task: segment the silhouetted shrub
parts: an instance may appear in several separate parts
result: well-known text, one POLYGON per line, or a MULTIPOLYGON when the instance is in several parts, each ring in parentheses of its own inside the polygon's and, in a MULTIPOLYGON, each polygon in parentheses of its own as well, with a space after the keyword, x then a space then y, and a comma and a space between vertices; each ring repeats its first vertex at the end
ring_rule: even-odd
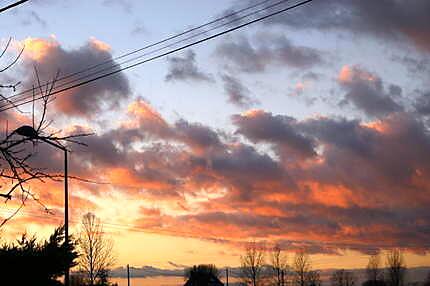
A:
POLYGON ((424 286, 430 286, 430 270, 429 273, 428 273, 426 281, 424 281, 424 286))
POLYGON ((185 285, 190 286, 198 286, 219 285, 223 285, 219 280, 220 273, 214 264, 202 265, 204 264, 196 266, 195 264, 192 268, 185 269, 184 277, 188 280, 185 285))
POLYGON ((368 280, 364 282, 363 281, 362 286, 386 286, 386 284, 384 280, 368 280))
POLYGON ((67 246, 64 236, 64 226, 56 229, 49 239, 41 243, 37 242, 36 237, 29 237, 25 233, 16 243, 6 244, 0 247, 0 265, 2 285, 16 285, 35 286, 44 285, 48 286, 63 285, 58 279, 65 274, 66 266, 71 267, 75 266, 75 260, 78 256, 75 250, 75 244, 71 241, 67 246))

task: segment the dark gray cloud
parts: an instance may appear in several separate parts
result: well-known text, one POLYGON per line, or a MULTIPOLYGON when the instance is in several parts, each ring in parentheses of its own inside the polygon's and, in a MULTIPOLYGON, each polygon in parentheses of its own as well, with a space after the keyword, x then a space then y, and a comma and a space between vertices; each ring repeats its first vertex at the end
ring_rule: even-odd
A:
POLYGON ((387 92, 384 88, 383 81, 377 76, 365 70, 358 67, 349 67, 347 66, 343 68, 339 77, 339 82, 341 85, 347 92, 344 99, 340 104, 351 103, 357 108, 363 111, 366 115, 374 117, 384 116, 390 113, 403 110, 403 107, 396 102, 393 98, 401 95, 402 89, 398 86, 394 85, 390 85, 387 92))
POLYGON ((309 128, 309 134, 313 134, 324 148, 324 156, 325 164, 317 166, 311 171, 316 181, 336 181, 363 195, 373 193, 375 202, 387 200, 390 195, 397 195, 396 199, 406 202, 409 198, 421 196, 429 190, 426 186, 418 187, 412 178, 420 178, 425 173, 430 172, 430 165, 424 158, 430 151, 430 137, 424 124, 411 114, 395 113, 386 118, 384 122, 374 128, 364 126, 357 121, 339 120, 311 120, 302 123, 304 128, 309 128))
POLYGON ((239 107, 249 107, 255 103, 258 102, 249 95, 250 92, 248 88, 241 83, 238 78, 232 76, 227 74, 223 74, 222 77, 225 92, 228 96, 229 102, 239 107))
MULTIPOLYGON (((34 39, 30 41, 35 41, 46 50, 41 56, 34 61, 30 57, 26 57, 24 61, 24 86, 28 88, 32 86, 36 80, 33 70, 33 66, 36 66, 41 82, 51 81, 58 70, 60 73, 60 77, 85 69, 93 65, 99 64, 106 61, 112 61, 111 65, 112 69, 116 69, 120 66, 114 61, 110 52, 104 44, 93 39, 83 46, 77 49, 71 50, 66 50, 61 47, 60 44, 52 40, 34 39)), ((93 118, 99 115, 102 110, 107 110, 118 107, 123 100, 128 98, 131 94, 131 88, 127 78, 122 72, 113 76, 98 80, 97 83, 92 83, 66 91, 58 95, 53 103, 55 109, 66 115, 93 118)), ((79 78, 87 75, 91 78, 90 74, 100 70, 99 68, 57 82, 55 86, 70 86, 70 82, 76 83, 83 80, 76 80, 79 78)), ((31 54, 31 48, 27 51, 31 54)))
MULTIPOLYGON (((297 46, 290 42, 290 40, 283 36, 281 37, 275 37, 273 40, 273 51, 275 55, 274 61, 280 61, 280 63, 289 66, 299 68, 309 68, 315 65, 323 62, 321 52, 313 48, 306 47, 302 46, 297 46)), ((264 37, 260 40, 266 41, 268 37, 264 37)))
MULTIPOLYGON (((425 0, 409 1, 385 0, 378 1, 370 0, 353 1, 331 0, 325 1, 314 1, 307 5, 294 10, 293 12, 285 15, 273 18, 265 23, 276 24, 284 24, 296 28, 308 28, 322 30, 341 30, 397 41, 407 38, 417 47, 428 52, 430 51, 430 39, 427 34, 430 29, 430 23, 428 15, 428 11, 430 11, 430 2, 425 0)), ((251 0, 250 3, 256 3, 258 0, 251 0)))
MULTIPOLYGON (((177 224, 187 228, 188 233, 204 239, 214 236, 230 241, 252 237, 267 239, 276 236, 276 240, 290 249, 299 249, 306 246, 311 253, 336 253, 341 250, 352 249, 365 253, 393 247, 403 247, 413 251, 428 249, 429 225, 428 202, 430 165, 427 159, 430 152, 430 138, 423 124, 408 113, 395 113, 383 119, 380 128, 370 127, 357 120, 350 120, 343 118, 315 118, 302 121, 286 116, 254 111, 233 118, 241 133, 251 141, 256 142, 256 146, 236 142, 232 144, 223 143, 218 132, 207 126, 182 120, 172 125, 165 123, 170 132, 158 132, 156 128, 149 128, 150 124, 161 125, 154 115, 136 118, 138 124, 120 128, 84 140, 90 146, 83 152, 77 150, 73 153, 71 169, 78 174, 108 174, 117 169, 125 169, 131 172, 120 177, 125 191, 137 196, 143 191, 146 198, 183 202, 183 194, 200 197, 196 189, 222 189, 226 191, 225 195, 205 202, 198 211, 176 216, 165 215, 159 210, 145 210, 144 217, 136 219, 136 224, 155 231, 175 231, 177 224), (275 159, 258 150, 259 143, 273 143, 274 151, 281 146, 287 146, 304 157, 296 156, 296 165, 284 164, 284 158, 275 159), (135 188, 127 189, 130 175, 139 192, 135 188), (145 139, 145 147, 137 149, 132 147, 145 139), (331 198, 320 202, 315 196, 323 197, 327 195, 331 198), (233 230, 227 233, 218 224, 233 230), (292 232, 297 239, 287 239, 292 232), (318 182, 317 187, 311 187, 312 182, 318 182), (330 195, 330 190, 335 190, 337 195, 330 195), (319 153, 315 153, 312 148, 317 146, 319 153)), ((55 167, 61 170, 60 161, 53 150, 50 154, 40 153, 43 159, 60 163, 55 167)))
POLYGON ((273 143, 274 151, 285 155, 280 158, 280 163, 288 162, 288 158, 295 158, 297 163, 306 158, 323 158, 323 164, 316 164, 305 172, 292 169, 288 164, 286 170, 293 171, 293 179, 300 181, 305 180, 344 185, 358 193, 375 192, 375 201, 387 199, 390 194, 398 192, 406 197, 404 190, 409 190, 410 194, 414 193, 421 197, 419 189, 415 187, 411 177, 418 176, 430 171, 430 164, 424 159, 430 151, 430 137, 424 124, 412 114, 404 113, 394 113, 384 119, 384 123, 375 127, 367 127, 357 120, 348 120, 344 118, 320 118, 303 121, 297 121, 291 117, 278 115, 274 116, 269 113, 255 111, 249 114, 233 116, 233 122, 238 128, 238 132, 253 142, 273 143), (314 149, 319 149, 320 153, 316 157, 314 149), (411 149, 404 146, 416 146, 411 149), (280 148, 284 153, 279 152, 280 148))
POLYGON ((417 112, 425 116, 430 116, 430 92, 425 93, 421 94, 415 103, 414 106, 417 112))
POLYGON ((254 73, 264 71, 269 65, 282 66, 286 66, 294 68, 309 68, 323 62, 321 54, 318 50, 312 48, 294 45, 291 41, 284 36, 276 36, 269 34, 261 33, 255 37, 253 41, 245 37, 240 37, 232 38, 220 44, 216 49, 216 54, 221 58, 234 65, 234 67, 244 72, 254 73))
POLYGON ((185 143, 189 146, 194 150, 199 152, 210 152, 219 150, 223 148, 221 141, 217 132, 208 127, 198 123, 190 123, 184 120, 180 120, 175 123, 174 128, 175 138, 185 143))
POLYGON ((195 215, 187 215, 179 218, 180 220, 189 221, 194 221, 206 225, 216 225, 222 222, 227 226, 234 226, 247 231, 250 237, 261 237, 261 233, 275 235, 283 233, 285 229, 300 229, 303 233, 313 232, 318 229, 318 233, 333 233, 337 232, 339 228, 339 224, 336 222, 325 219, 327 218, 310 215, 303 213, 297 213, 297 215, 285 216, 279 216, 275 217, 271 216, 257 215, 250 213, 235 213, 213 212, 208 212, 195 215))
POLYGON ((425 73, 429 71, 430 61, 430 59, 426 57, 418 58, 413 57, 409 56, 393 56, 392 59, 393 61, 398 62, 403 65, 406 66, 409 72, 415 75, 419 75, 425 73))
MULTIPOLYGON (((262 111, 253 111, 233 116, 233 122, 238 128, 238 132, 256 145, 246 144, 242 142, 226 143, 221 140, 220 132, 202 124, 181 120, 172 125, 168 124, 153 111, 149 117, 149 106, 143 105, 145 112, 135 112, 138 125, 111 131, 88 143, 101 152, 74 153, 75 160, 83 166, 96 165, 103 174, 114 168, 125 168, 130 170, 147 197, 159 200, 175 200, 187 204, 183 199, 184 192, 190 196, 202 196, 195 190, 226 190, 223 196, 203 202, 198 212, 190 212, 184 215, 170 216, 157 211, 146 211, 145 216, 136 220, 136 224, 157 231, 175 231, 178 225, 187 229, 189 235, 207 239, 218 237, 227 242, 252 237, 267 239, 277 236, 277 241, 292 249, 307 247, 311 253, 337 253, 341 250, 351 249, 366 253, 393 247, 402 247, 416 252, 428 250, 429 225, 428 204, 430 164, 427 158, 430 153, 430 136, 426 127, 413 113, 400 112, 392 113, 378 120, 374 125, 344 118, 322 117, 300 120, 284 115, 275 115, 262 111), (275 159, 260 150, 260 145, 270 143, 274 151, 283 155, 275 159), (137 150, 132 147, 143 140, 146 146, 137 150), (290 158, 294 158, 295 164, 284 164, 290 158), (113 154, 113 160, 106 159, 105 153, 113 154), (227 233, 218 224, 233 230, 227 233), (170 131, 158 132, 160 126, 170 131), (297 239, 287 239, 293 233, 297 239)), ((127 181, 127 176, 123 176, 120 181, 127 181)), ((137 196, 137 191, 129 190, 137 196)))
MULTIPOLYGON (((336 206, 312 205, 307 203, 299 204, 287 204, 279 207, 289 211, 290 214, 302 218, 303 223, 296 225, 296 229, 305 228, 306 222, 305 218, 322 217, 321 221, 327 226, 331 226, 326 232, 318 230, 318 235, 329 235, 334 233, 341 234, 345 225, 354 229, 354 233, 348 233, 349 239, 342 243, 335 243, 321 244, 333 250, 346 249, 352 249, 357 250, 363 253, 371 253, 378 249, 385 249, 402 245, 408 248, 412 246, 419 252, 419 247, 430 233, 428 228, 416 225, 416 222, 421 218, 426 219, 430 216, 425 212, 425 208, 421 207, 414 209, 410 208, 396 209, 388 207, 384 209, 352 205, 347 208, 336 206), (390 239, 386 239, 380 229, 383 225, 387 227, 385 234, 390 234, 390 239), (410 232, 416 233, 417 237, 411 238, 410 232)), ((285 225, 284 228, 289 226, 285 225)))
MULTIPOLYGON (((186 227, 187 235, 207 239, 215 237, 225 242, 259 238, 282 243, 291 250, 306 247, 313 253, 337 253, 345 248, 367 253, 394 247, 401 247, 416 252, 428 250, 429 224, 430 220, 428 210, 430 187, 429 179, 430 169, 430 136, 427 128, 414 113, 398 112, 390 114, 371 124, 345 118, 319 117, 303 120, 256 110, 233 116, 233 122, 246 140, 239 141, 234 135, 226 133, 221 137, 221 132, 202 124, 180 120, 171 125, 145 102, 140 99, 129 107, 130 122, 118 128, 84 139, 89 147, 74 150, 71 157, 72 174, 98 176, 112 180, 116 187, 133 196, 179 204, 184 215, 165 215, 162 209, 145 209, 136 220, 136 225, 160 232, 170 231, 175 233, 186 227), (190 206, 184 197, 202 198, 201 190, 218 194, 210 199, 190 206), (262 146, 268 143, 274 152, 282 154, 277 159, 269 155, 262 146)), ((40 160, 52 162, 54 170, 61 170, 61 154, 46 146, 39 150, 40 160)))
POLYGON ((260 54, 255 49, 251 44, 247 37, 239 37, 237 38, 228 40, 217 46, 216 51, 217 55, 221 58, 233 63, 242 71, 247 72, 261 72, 265 70, 267 64, 260 54))
POLYGON ((186 80, 195 81, 201 81, 212 82, 213 80, 212 76, 201 71, 198 67, 196 61, 196 53, 192 50, 188 50, 183 57, 168 57, 167 59, 169 67, 169 71, 165 78, 166 81, 188 81, 186 80))
POLYGON ((297 127, 298 122, 294 118, 286 116, 275 116, 270 113, 260 111, 256 111, 247 115, 234 115, 232 118, 233 122, 238 128, 236 132, 243 135, 254 143, 265 142, 275 144, 278 153, 285 161, 288 157, 291 161, 297 159, 297 156, 304 158, 313 156, 317 153, 314 150, 314 142, 310 138, 305 136, 297 127))
POLYGON ((320 118, 318 119, 310 119, 300 123, 298 128, 303 132, 316 139, 320 142, 328 143, 335 146, 340 150, 349 150, 354 153, 366 157, 370 156, 372 151, 372 144, 376 139, 376 134, 373 130, 364 128, 360 125, 360 121, 356 120, 348 120, 344 118, 320 118))
POLYGON ((223 182, 230 190, 228 197, 234 201, 252 201, 265 194, 274 185, 290 190, 294 188, 294 184, 290 179, 288 174, 284 172, 281 165, 266 154, 260 154, 254 147, 242 144, 237 144, 225 150, 226 152, 214 154, 209 161, 209 165, 210 171, 214 173, 214 177, 223 182))

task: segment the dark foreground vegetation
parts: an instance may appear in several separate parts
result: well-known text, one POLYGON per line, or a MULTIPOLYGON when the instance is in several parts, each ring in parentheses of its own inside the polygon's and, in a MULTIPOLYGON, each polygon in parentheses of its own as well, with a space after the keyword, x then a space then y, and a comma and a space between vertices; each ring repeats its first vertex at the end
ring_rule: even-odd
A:
MULTIPOLYGON (((95 215, 88 213, 83 217, 81 231, 70 242, 66 244, 64 233, 64 227, 57 228, 47 240, 39 241, 36 237, 25 234, 15 242, 0 246, 0 263, 1 285, 38 286, 63 286, 62 279, 67 268, 73 268, 70 282, 70 286, 115 286, 109 282, 109 269, 113 266, 114 260, 112 253, 112 241, 106 237, 102 225, 95 215)), ((321 272, 313 268, 310 256, 303 250, 298 252, 289 260, 286 253, 278 247, 268 248, 254 243, 250 243, 241 257, 240 278, 239 284, 245 286, 319 286, 323 285, 321 272)), ((361 286, 430 286, 430 272, 425 281, 415 281, 414 277, 409 277, 409 284, 406 279, 407 273, 406 263, 402 251, 398 249, 392 249, 383 255, 379 254, 370 255, 365 273, 366 277, 361 286)), ((185 286, 223 286, 220 279, 221 271, 213 264, 194 266, 184 270, 185 286)), ((360 282, 355 272, 343 269, 333 270, 330 277, 325 276, 324 285, 337 286, 358 286, 360 282)))
POLYGON ((58 286, 63 285, 62 281, 65 274, 66 269, 73 269, 70 281, 70 286, 115 286, 109 282, 109 268, 114 264, 114 258, 112 254, 113 246, 112 241, 106 237, 101 222, 94 214, 89 213, 83 216, 81 228, 79 233, 67 243, 65 242, 64 227, 57 228, 51 236, 46 241, 39 241, 35 236, 31 236, 24 234, 16 242, 3 244, 0 248, 0 285, 33 286, 58 286))
POLYGON ((65 268, 76 266, 78 255, 74 241, 66 245, 64 237, 64 228, 60 227, 55 230, 48 240, 42 242, 38 242, 35 236, 29 236, 25 234, 16 242, 2 245, 0 249, 0 259, 1 285, 45 285, 47 286, 62 285, 58 279, 65 274, 65 268))
MULTIPOLYGON (((234 277, 240 277, 240 282, 230 283, 228 285, 243 286, 319 286, 323 285, 338 286, 359 286, 361 281, 361 286, 404 286, 408 285, 419 286, 430 286, 430 271, 425 281, 418 281, 413 277, 409 277, 409 283, 406 278, 407 272, 406 262, 400 249, 393 249, 389 251, 383 257, 380 253, 369 256, 368 264, 364 272, 365 277, 357 278, 357 272, 349 270, 341 269, 333 270, 330 276, 325 276, 323 284, 322 273, 318 270, 313 270, 311 261, 308 254, 304 251, 300 251, 295 254, 293 258, 289 261, 287 256, 278 246, 270 249, 252 242, 241 257, 241 266, 238 273, 235 268, 233 273, 229 274, 234 277)), ((185 270, 184 277, 186 281, 185 286, 218 286, 223 284, 220 281, 221 271, 213 264, 203 265, 196 265, 185 270)), ((227 277, 229 270, 225 269, 227 277)))
MULTIPOLYGON (((241 284, 253 286, 319 286, 323 284, 320 270, 313 269, 312 262, 308 254, 305 250, 297 252, 290 262, 286 254, 280 247, 276 246, 270 249, 261 245, 254 243, 250 243, 245 252, 241 257, 241 284)), ((391 249, 384 254, 376 253, 370 256, 366 267, 365 276, 359 279, 354 271, 342 269, 338 269, 333 271, 330 276, 325 278, 324 285, 339 286, 358 286, 361 280, 365 279, 361 286, 404 286, 408 285, 421 286, 430 286, 430 271, 424 281, 416 281, 415 277, 407 276, 407 267, 405 259, 400 249, 391 249)))

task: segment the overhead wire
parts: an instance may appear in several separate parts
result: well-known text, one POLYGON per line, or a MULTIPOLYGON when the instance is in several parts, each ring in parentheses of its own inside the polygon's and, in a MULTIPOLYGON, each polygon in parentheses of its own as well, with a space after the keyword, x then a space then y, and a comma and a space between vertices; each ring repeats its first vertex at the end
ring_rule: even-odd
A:
MULTIPOLYGON (((192 28, 180 33, 170 36, 164 39, 137 49, 131 51, 119 56, 112 58, 108 58, 104 61, 100 63, 84 68, 78 71, 67 74, 59 77, 56 81, 57 82, 80 74, 110 63, 114 63, 118 60, 140 52, 180 37, 191 33, 200 29, 222 21, 229 18, 267 3, 274 0, 265 0, 251 6, 246 7, 210 21, 196 27, 192 28)), ((9 97, 6 98, 9 99, 34 91, 32 88, 20 92, 9 97)), ((43 88, 54 83, 54 81, 49 81, 39 87, 43 88)), ((0 97, 0 102, 6 100, 6 99, 0 97)))
MULTIPOLYGON (((144 233, 160 235, 167 235, 172 236, 179 235, 184 237, 193 238, 198 238, 194 233, 182 231, 162 229, 158 230, 144 229, 135 225, 114 223, 115 222, 109 222, 103 221, 102 223, 107 229, 137 232, 144 233)), ((51 213, 46 215, 43 215, 39 213, 27 211, 25 210, 21 210, 20 213, 25 215, 29 217, 32 217, 47 221, 51 221, 60 222, 64 219, 63 216, 51 213)), ((2 212, 6 214, 15 211, 12 209, 4 208, 0 208, 0 212, 2 212)), ((69 223, 70 222, 77 224, 82 222, 79 220, 73 219, 69 219, 69 223)), ((217 239, 214 237, 210 238, 205 239, 217 239)))
MULTIPOLYGON (((99 80, 103 78, 117 74, 120 72, 127 70, 146 63, 166 56, 199 44, 229 33, 235 31, 244 27, 264 20, 274 16, 278 15, 287 11, 304 5, 313 1, 314 0, 307 0, 305 1, 301 1, 295 4, 260 17, 239 25, 217 33, 204 38, 182 46, 169 51, 149 58, 127 66, 119 68, 110 72, 106 73, 73 85, 58 90, 54 90, 51 95, 53 95, 99 80)), ((0 112, 8 110, 17 106, 20 106, 43 98, 43 96, 39 96, 24 100, 23 102, 18 103, 13 106, 0 106, 0 112)))
MULTIPOLYGON (((118 73, 148 62, 185 49, 239 29, 249 25, 266 19, 303 5, 304 5, 314 0, 306 0, 266 15, 215 34, 185 45, 167 52, 130 65, 84 81, 79 83, 59 90, 55 90, 52 94, 57 94, 95 81, 118 73)), ((270 1, 263 1, 251 6, 240 10, 223 17, 218 18, 214 20, 194 28, 149 45, 131 52, 79 71, 66 75, 58 80, 63 80, 88 71, 107 64, 109 63, 115 63, 115 64, 109 68, 113 68, 148 55, 146 54, 126 61, 121 63, 116 63, 115 61, 137 53, 147 49, 180 37, 193 32, 210 25, 243 12, 259 6, 270 1)), ((206 31, 201 32, 198 34, 181 41, 165 46, 161 49, 165 49, 184 41, 189 40, 195 37, 231 24, 244 18, 259 13, 264 9, 265 10, 275 6, 271 6, 253 12, 234 20, 206 31)), ((111 227, 119 229, 135 230, 145 232, 152 232, 150 231, 141 229, 131 225, 108 223, 104 223, 111 227)), ((39 97, 28 101, 21 102, 16 106, 18 106, 28 103, 43 97, 39 97)), ((16 107, 12 106, 7 108, 4 106, 0 106, 0 112, 16 107)), ((38 216, 45 219, 49 218, 60 219, 58 216, 38 216)), ((12 5, 18 5, 28 1, 28 0, 24 1, 20 1, 12 5)), ((33 89, 17 94, 20 95, 33 90, 33 89)), ((287 0, 277 2, 278 4, 289 1, 287 0)), ((160 49, 158 49, 148 54, 150 54, 161 50, 160 49)), ((85 77, 88 77, 97 74, 90 74, 85 77)), ((0 9, 0 13, 4 11, 4 9, 0 9)), ((79 80, 86 79, 84 78, 79 78, 79 80)), ((72 82, 68 82, 67 84, 74 83, 72 82)), ((171 234, 179 234, 173 232, 171 234)), ((159 231, 154 232, 159 234, 159 231)), ((107 71, 105 69, 101 71, 107 71)))
MULTIPOLYGON (((70 85, 71 84, 99 74, 120 66, 137 60, 150 55, 164 50, 170 48, 174 47, 181 43, 184 43, 190 40, 218 29, 223 27, 227 27, 236 22, 240 22, 244 19, 280 5, 290 1, 291 0, 282 0, 260 9, 236 18, 230 21, 214 27, 208 30, 204 30, 196 34, 194 34, 184 39, 179 40, 175 42, 161 47, 151 51, 124 61, 119 63, 113 62, 113 65, 80 77, 64 83, 60 84, 55 83, 55 86, 53 90, 70 85)), ((27 99, 34 99, 32 98, 41 94, 39 87, 32 95, 25 97, 17 99, 13 102, 14 106, 20 105, 18 103, 27 99)), ((1 105, 0 108, 1 109, 10 103, 12 96, 7 98, 9 102, 5 105, 1 105)), ((26 91, 33 91, 33 89, 30 89, 26 91)), ((74 74, 78 76, 78 73, 74 74)))
POLYGON ((0 13, 2 13, 10 9, 25 3, 26 2, 30 1, 28 0, 20 0, 22 1, 18 1, 2 8, 0 8, 0 13))

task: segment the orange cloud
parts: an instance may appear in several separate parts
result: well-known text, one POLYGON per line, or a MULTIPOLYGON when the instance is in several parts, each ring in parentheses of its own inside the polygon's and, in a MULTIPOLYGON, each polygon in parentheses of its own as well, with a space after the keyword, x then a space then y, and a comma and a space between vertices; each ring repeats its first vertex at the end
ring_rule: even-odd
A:
POLYGON ((326 184, 322 184, 318 182, 306 182, 302 185, 309 189, 311 193, 308 199, 310 199, 316 203, 324 205, 331 206, 347 207, 355 203, 355 198, 353 192, 347 188, 343 186, 338 185, 338 186, 326 184))
POLYGON ((95 38, 96 37, 91 37, 89 41, 90 45, 94 47, 96 49, 101 50, 99 51, 110 52, 111 50, 111 46, 106 43, 102 41, 95 38))
POLYGON ((150 190, 159 191, 170 189, 172 186, 161 181, 144 179, 144 178, 136 176, 131 170, 124 168, 115 168, 109 169, 104 171, 110 183, 111 183, 115 186, 129 188, 129 187, 142 189, 142 190, 146 189, 150 190))
POLYGON ((376 80, 375 76, 370 73, 358 68, 354 66, 344 65, 346 66, 343 66, 338 76, 338 81, 342 83, 348 83, 354 81, 358 79, 366 81, 374 81, 376 80))
POLYGON ((54 50, 55 50, 60 46, 58 42, 52 37, 48 39, 34 38, 29 37, 23 41, 24 49, 24 55, 31 59, 36 61, 40 61, 47 55, 54 50))
POLYGON ((139 98, 130 104, 129 103, 127 110, 127 114, 129 115, 130 119, 122 123, 122 127, 131 130, 138 130, 142 134, 153 137, 160 137, 166 139, 173 136, 171 127, 164 119, 159 112, 154 109, 151 105, 144 100, 139 98))
POLYGON ((362 126, 366 127, 381 133, 385 131, 386 126, 384 126, 384 122, 377 120, 378 121, 373 121, 365 123, 362 123, 362 126))
POLYGON ((128 114, 131 115, 140 121, 145 121, 152 122, 158 125, 167 127, 167 124, 160 114, 151 106, 145 101, 142 99, 138 99, 130 104, 128 107, 128 114))
MULTIPOLYGON (((427 214, 421 211, 428 201, 428 163, 424 158, 428 151, 426 144, 416 144, 416 148, 404 148, 399 142, 427 142, 419 124, 405 116, 390 116, 368 123, 343 119, 320 117, 301 121, 288 116, 277 115, 261 110, 251 110, 233 118, 237 124, 241 123, 242 132, 237 132, 253 144, 231 137, 232 144, 223 143, 219 132, 200 123, 190 123, 184 120, 170 125, 156 109, 142 99, 137 99, 128 106, 127 113, 129 120, 120 128, 89 138, 91 152, 75 153, 72 162, 75 172, 87 173, 91 169, 93 176, 101 175, 102 180, 112 183, 112 189, 133 198, 137 205, 131 216, 137 227, 158 233, 235 242, 257 238, 270 241, 296 242, 313 240, 319 243, 312 245, 315 253, 350 248, 366 251, 376 236, 382 246, 405 243, 418 244, 426 238, 419 231, 426 226, 427 214), (299 150, 306 144, 319 152, 311 157, 294 157, 295 164, 284 164, 284 160, 291 160, 294 150, 299 150), (260 145, 270 142, 273 150, 285 156, 269 156, 260 145), (415 207, 393 211, 380 205, 403 206, 406 201, 415 207), (156 143, 146 140, 149 134, 154 136, 156 143), (296 149, 281 148, 288 143, 296 149), (129 143, 144 143, 138 148, 129 143), (396 194, 400 190, 408 190, 402 195, 396 194)), ((40 187, 41 198, 61 212, 63 196, 61 185, 56 187, 47 184, 40 187)), ((99 206, 85 200, 84 194, 91 191, 79 185, 80 195, 71 202, 80 208, 110 207, 109 205, 99 206)), ((344 67, 338 80, 355 80, 354 68, 344 67)), ((106 186, 94 186, 93 197, 104 195, 106 186)), ((68 130, 87 130, 88 127, 75 127, 68 130)))
MULTIPOLYGON (((94 38, 89 39, 89 41, 80 47, 72 49, 66 49, 52 36, 49 38, 28 38, 21 42, 25 45, 23 61, 21 63, 23 67, 17 77, 22 81, 22 87, 25 89, 32 87, 35 80, 33 72, 34 61, 38 61, 38 74, 40 79, 44 82, 52 79, 56 72, 60 67, 60 77, 66 75, 74 74, 91 66, 100 64, 101 59, 111 59, 113 65, 118 66, 113 58, 108 45, 94 38)), ((53 103, 54 108, 62 114, 91 118, 95 116, 105 109, 110 109, 119 105, 122 99, 127 99, 131 93, 131 88, 128 80, 122 72, 113 77, 106 79, 100 79, 97 84, 80 86, 70 90, 65 94, 57 98, 53 103)), ((68 80, 69 85, 78 79, 75 77, 68 80)), ((63 81, 63 86, 67 84, 63 81)))
POLYGON ((252 109, 248 110, 242 113, 241 116, 246 117, 250 117, 250 118, 254 117, 258 117, 260 115, 264 115, 265 112, 263 110, 257 109, 252 109))

